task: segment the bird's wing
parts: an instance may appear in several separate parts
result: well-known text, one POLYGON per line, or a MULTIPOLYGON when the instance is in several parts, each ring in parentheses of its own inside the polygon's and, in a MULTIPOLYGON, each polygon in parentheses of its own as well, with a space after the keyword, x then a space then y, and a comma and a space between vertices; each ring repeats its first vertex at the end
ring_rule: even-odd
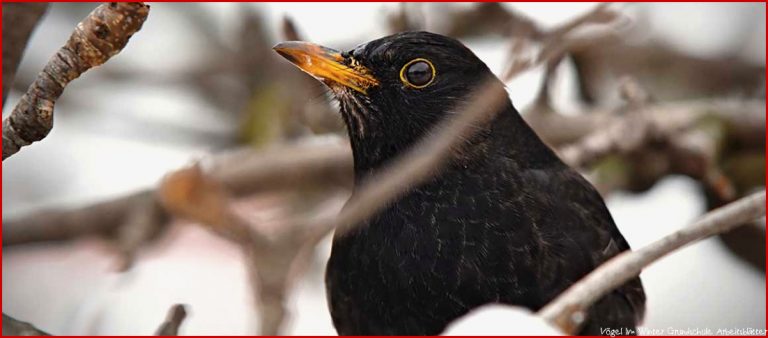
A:
MULTIPOLYGON (((550 290, 553 294, 542 294, 544 298, 550 299, 560 293, 562 289, 577 281, 587 273, 619 253, 631 248, 616 226, 603 200, 594 187, 575 171, 567 167, 554 170, 524 170, 522 176, 527 185, 526 193, 531 203, 526 206, 526 213, 534 227, 533 231, 541 254, 537 272, 543 290, 550 290)), ((613 294, 629 308, 635 316, 635 320, 639 322, 644 314, 645 296, 639 277, 618 288, 613 294)))

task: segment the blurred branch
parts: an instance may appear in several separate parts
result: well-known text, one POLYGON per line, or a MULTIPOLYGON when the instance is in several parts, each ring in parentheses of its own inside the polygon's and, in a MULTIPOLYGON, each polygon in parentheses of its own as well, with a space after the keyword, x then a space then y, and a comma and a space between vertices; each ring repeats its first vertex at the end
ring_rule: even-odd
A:
MULTIPOLYGON (((670 102, 661 102, 649 104, 643 108, 641 114, 647 115, 649 120, 667 123, 677 126, 689 124, 701 117, 710 116, 716 117, 726 123, 733 131, 735 136, 742 138, 744 143, 756 143, 765 137, 765 101, 750 99, 743 100, 733 99, 702 99, 700 100, 685 100, 670 102)), ((554 147, 566 145, 580 140, 590 134, 597 133, 624 118, 613 109, 602 109, 598 108, 586 111, 577 115, 549 114, 523 114, 526 120, 545 142, 554 147)), ((577 147, 587 147, 583 145, 577 147)))
POLYGON ((139 3, 111 3, 101 5, 80 22, 67 42, 49 61, 8 117, 4 119, 2 132, 3 142, 3 160, 18 152, 22 147, 43 139, 51 130, 53 123, 53 111, 55 102, 62 93, 67 84, 91 68, 102 64, 121 51, 132 35, 140 29, 148 14, 149 6, 139 3))
POLYGON ((156 332, 155 336, 178 336, 178 332, 180 327, 187 315, 187 312, 184 305, 180 304, 174 304, 169 310, 167 316, 165 320, 160 326, 156 332))
POLYGON ((215 233, 239 245, 246 254, 254 295, 258 295, 257 305, 261 311, 261 335, 275 335, 279 333, 287 313, 284 302, 290 268, 301 249, 315 244, 333 230, 342 233, 361 223, 406 190, 434 175, 444 163, 450 159, 449 155, 463 144, 481 124, 488 122, 500 108, 507 96, 503 87, 494 81, 487 81, 474 92, 469 103, 457 112, 456 117, 445 121, 435 128, 436 132, 413 147, 410 151, 396 159, 393 164, 365 180, 341 212, 334 216, 323 214, 310 218, 297 220, 282 226, 285 230, 281 236, 269 237, 248 221, 236 214, 230 205, 230 197, 225 184, 205 174, 198 165, 171 173, 164 179, 158 192, 164 206, 178 216, 199 222, 215 233))
POLYGON ((297 27, 292 18, 286 15, 284 15, 281 22, 281 29, 283 40, 288 41, 299 41, 303 40, 302 36, 299 32, 297 27))
POLYGON ((416 31, 425 30, 424 5, 423 3, 419 3, 399 2, 395 10, 386 14, 386 21, 388 30, 390 34, 408 31, 416 31))
POLYGON ((287 310, 285 304, 285 297, 290 269, 302 246, 295 241, 300 236, 294 236, 293 230, 300 230, 285 226, 289 229, 284 236, 270 237, 256 226, 236 213, 232 207, 229 194, 223 184, 203 173, 198 164, 173 172, 164 178, 157 193, 165 207, 179 217, 191 220, 202 225, 215 234, 238 245, 244 254, 256 307, 261 311, 260 335, 279 335, 287 310))
POLYGON ((674 251, 690 244, 717 234, 731 230, 740 225, 765 215, 766 201, 766 192, 759 192, 708 213, 689 226, 641 248, 633 251, 626 251, 616 256, 597 268, 568 289, 539 311, 538 314, 567 334, 574 334, 586 317, 587 309, 596 301, 606 294, 630 279, 639 275, 643 268, 674 251))
MULTIPOLYGON (((352 159, 349 147, 345 144, 330 146, 282 146, 259 152, 248 150, 235 151, 217 155, 203 162, 204 170, 222 183, 231 194, 241 196, 263 191, 295 186, 303 186, 321 183, 349 187, 352 181, 352 159)), ((30 216, 4 222, 3 246, 36 242, 68 240, 87 234, 109 235, 122 223, 129 211, 141 200, 152 196, 151 190, 73 210, 38 212, 30 216)), ((621 135, 607 132, 611 125, 623 123, 630 127, 633 116, 623 117, 610 110, 595 110, 594 112, 577 115, 543 114, 525 115, 526 119, 543 139, 553 147, 581 138, 595 130, 595 134, 561 151, 565 160, 572 165, 586 165, 609 153, 605 150, 612 147, 595 147, 591 144, 606 144, 587 140, 594 138, 607 138, 611 140, 621 135)), ((644 118, 664 126, 667 130, 678 130, 683 126, 690 125, 699 118, 710 115, 722 119, 741 137, 759 142, 765 135, 765 106, 763 101, 753 100, 744 101, 732 100, 694 100, 677 102, 650 104, 642 108, 644 118)), ((419 156, 417 163, 425 161, 427 157, 419 156)))
POLYGON ((48 3, 11 3, 3 4, 2 19, 3 31, 2 42, 2 72, 3 76, 2 81, 2 105, 4 106, 7 96, 15 77, 17 69, 20 63, 32 32, 48 8, 48 3))
POLYGON ((639 44, 629 43, 620 35, 601 37, 597 44, 569 46, 568 51, 577 72, 579 94, 584 101, 592 104, 607 100, 610 96, 606 95, 615 85, 614 79, 626 74, 632 74, 651 96, 661 101, 673 101, 695 98, 718 97, 730 97, 765 98, 765 68, 733 57, 704 58, 690 55, 657 43, 639 44))
POLYGON ((392 163, 366 179, 356 190, 342 211, 334 219, 314 222, 324 228, 335 228, 337 233, 344 233, 377 212, 405 191, 430 178, 451 158, 450 154, 455 151, 460 151, 463 142, 471 137, 478 128, 492 119, 502 106, 507 97, 506 90, 495 81, 491 80, 480 84, 470 95, 467 103, 457 111, 453 117, 445 120, 433 128, 433 132, 413 146, 405 153, 394 159, 392 163))
POLYGON ((3 244, 5 248, 16 245, 43 242, 72 240, 88 235, 107 236, 114 233, 117 227, 121 225, 135 205, 141 204, 152 195, 148 192, 140 192, 113 200, 101 202, 84 207, 68 210, 61 210, 39 211, 15 220, 3 220, 3 244))
MULTIPOLYGON (((653 121, 647 111, 641 110, 647 103, 647 93, 632 80, 628 80, 619 90, 627 102, 628 111, 624 112, 623 116, 604 128, 598 128, 575 143, 569 145, 562 149, 560 154, 564 161, 574 167, 585 167, 606 155, 621 154, 638 150, 650 142, 657 141, 662 138, 670 138, 682 129, 688 126, 675 124, 664 121, 653 121)), ((691 124, 696 120, 692 118, 684 121, 691 124)))
MULTIPOLYGON (((340 144, 312 146, 303 145, 279 146, 258 152, 247 148, 217 155, 202 161, 205 172, 223 184, 227 191, 235 196, 241 196, 283 188, 301 186, 329 186, 350 187, 352 183, 352 157, 348 144, 340 144)), ((35 212, 29 216, 3 221, 3 246, 7 247, 16 245, 40 242, 73 240, 86 235, 113 237, 121 226, 134 223, 128 221, 131 212, 143 208, 160 213, 148 218, 157 223, 164 216, 152 206, 155 201, 155 193, 150 189, 126 196, 80 208, 65 210, 35 212)), ((125 243, 137 243, 138 239, 124 239, 125 243)), ((127 249, 134 246, 126 244, 127 249)), ((124 230, 128 233, 135 230, 124 230)))
MULTIPOLYGON (((2 328, 2 336, 50 336, 50 334, 34 327, 32 324, 17 320, 3 313, 2 328)), ((186 317, 187 314, 184 305, 178 304, 172 306, 168 313, 165 321, 161 324, 156 333, 159 336, 177 336, 179 328, 186 317)))
MULTIPOLYGON (((513 30, 508 32, 511 41, 508 56, 507 67, 501 77, 506 83, 522 72, 552 60, 561 60, 568 50, 576 46, 592 45, 596 43, 607 34, 615 34, 615 27, 604 27, 608 33, 594 34, 588 37, 576 38, 572 37, 574 31, 591 24, 605 25, 616 24, 621 21, 624 17, 616 11, 610 8, 610 4, 605 3, 596 6, 594 9, 563 24, 550 30, 543 30, 531 23, 532 27, 524 30, 513 30), (523 55, 530 50, 530 42, 536 42, 540 44, 539 50, 533 58, 523 55)), ((548 66, 554 68, 557 62, 548 66)), ((511 19, 517 17, 513 15, 511 19)))
POLYGON ((448 26, 444 29, 443 33, 450 36, 462 38, 465 37, 484 36, 488 34, 495 34, 507 36, 513 34, 517 34, 532 37, 536 39, 540 38, 543 33, 539 27, 529 18, 518 12, 507 8, 499 2, 486 2, 474 4, 469 8, 463 10, 459 10, 449 13, 447 20, 448 26))
POLYGON ((115 238, 116 246, 121 259, 118 265, 118 271, 125 271, 133 265, 138 250, 152 240, 159 237, 166 229, 167 224, 170 219, 170 215, 162 207, 157 200, 155 196, 149 195, 145 195, 146 197, 138 200, 131 208, 123 218, 123 223, 119 223, 116 231, 115 238))
POLYGON ((49 336, 50 334, 38 329, 31 324, 17 320, 3 313, 2 326, 2 336, 49 336))

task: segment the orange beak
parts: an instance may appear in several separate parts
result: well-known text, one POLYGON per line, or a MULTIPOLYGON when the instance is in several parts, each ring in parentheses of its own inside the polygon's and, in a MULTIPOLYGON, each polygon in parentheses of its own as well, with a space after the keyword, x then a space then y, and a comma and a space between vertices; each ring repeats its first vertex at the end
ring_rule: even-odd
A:
POLYGON ((348 65, 344 64, 344 59, 338 51, 318 45, 306 42, 296 41, 290 41, 277 44, 273 49, 294 64, 303 71, 311 75, 331 87, 339 85, 355 90, 366 95, 368 89, 372 87, 377 86, 379 82, 366 67, 358 64, 348 65))

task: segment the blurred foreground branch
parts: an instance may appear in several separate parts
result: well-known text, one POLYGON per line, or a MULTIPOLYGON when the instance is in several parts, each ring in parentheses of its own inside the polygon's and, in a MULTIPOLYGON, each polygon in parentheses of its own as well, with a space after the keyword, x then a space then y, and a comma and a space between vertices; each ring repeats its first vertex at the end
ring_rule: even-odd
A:
POLYGON ((62 93, 67 84, 89 69, 102 64, 121 51, 132 35, 138 31, 146 19, 149 11, 149 6, 141 3, 110 3, 100 5, 83 20, 79 24, 67 42, 49 61, 8 117, 3 120, 2 136, 3 160, 18 152, 20 148, 43 139, 50 131, 53 125, 53 111, 55 102, 62 93))
POLYGON ((160 326, 157 331, 155 335, 160 336, 177 336, 180 327, 187 315, 187 312, 185 306, 181 304, 176 304, 169 309, 167 316, 165 320, 160 326))
MULTIPOLYGON (((35 327, 29 323, 17 320, 3 313, 2 328, 2 336, 50 336, 50 334, 35 327)), ((178 335, 178 330, 186 316, 186 310, 184 305, 176 304, 169 309, 166 320, 161 324, 156 333, 159 336, 174 336, 178 335)))
POLYGON ((558 327, 566 334, 574 334, 584 321, 588 308, 598 299, 630 279, 639 275, 643 268, 674 251, 692 243, 729 230, 765 215, 766 205, 766 192, 759 192, 707 213, 691 225, 637 250, 623 252, 597 268, 568 289, 539 311, 539 315, 558 327))
MULTIPOLYGON (((349 187, 352 182, 352 162, 351 151, 346 143, 317 146, 278 146, 259 152, 248 149, 237 150, 217 155, 203 161, 204 172, 223 184, 227 191, 235 196, 243 196, 291 186, 327 185, 349 187)), ((153 190, 146 190, 126 196, 76 209, 35 212, 29 216, 3 221, 3 246, 7 246, 43 242, 72 240, 89 235, 94 235, 115 238, 120 226, 129 224, 128 219, 131 212, 144 206, 145 210, 153 210, 151 201, 155 201, 155 194, 153 190)))
MULTIPOLYGON (((582 47, 595 44, 599 39, 607 34, 615 34, 619 24, 628 22, 624 16, 610 7, 608 3, 598 5, 592 10, 550 30, 543 30, 529 20, 516 20, 525 23, 526 29, 511 29, 505 33, 511 38, 508 57, 507 66, 501 77, 506 83, 524 71, 537 66, 554 62, 550 67, 554 67, 568 50, 578 46, 582 47), (595 33, 591 36, 576 38, 574 32, 588 25, 604 25, 602 33, 595 33), (530 51, 532 41, 540 44, 539 50, 532 57, 530 51)), ((520 15, 510 11, 509 14, 511 18, 516 18, 520 15)))
POLYGON ((6 3, 3 5, 2 22, 3 27, 2 34, 2 106, 4 106, 9 91, 15 78, 16 72, 20 63, 32 32, 48 8, 48 3, 6 3))
POLYGON ((396 159, 394 163, 366 180, 357 190, 340 213, 321 213, 313 217, 299 219, 282 225, 283 230, 279 235, 268 236, 256 226, 240 216, 232 209, 229 194, 223 183, 204 174, 198 165, 174 172, 165 178, 158 192, 161 200, 166 209, 181 217, 200 223, 216 234, 237 244, 245 254, 257 307, 261 310, 261 335, 278 335, 287 315, 285 300, 288 288, 290 268, 303 248, 311 247, 335 229, 338 234, 349 230, 377 212, 399 195, 435 174, 446 161, 450 159, 450 154, 461 147, 462 143, 474 133, 478 126, 488 122, 499 110, 507 96, 503 87, 494 81, 490 81, 479 87, 468 104, 457 112, 456 117, 445 121, 435 128, 436 132, 412 147, 410 151, 396 159))
POLYGON ((507 92, 492 80, 481 84, 473 91, 467 104, 459 109, 453 117, 445 120, 433 128, 434 132, 414 145, 405 153, 394 159, 392 163, 366 179, 361 186, 357 187, 353 195, 343 209, 334 219, 316 222, 323 227, 333 227, 338 232, 344 232, 377 212, 405 191, 423 182, 437 173, 450 158, 450 154, 455 151, 460 151, 463 142, 471 137, 480 126, 489 122, 499 110, 507 98, 507 92))
POLYGON ((2 326, 2 336, 49 336, 49 334, 35 327, 29 323, 20 321, 13 318, 3 313, 2 326))
MULTIPOLYGON (((203 170, 224 185, 227 191, 235 196, 244 196, 262 191, 320 183, 350 187, 352 180, 352 157, 347 144, 315 146, 283 146, 271 148, 265 151, 240 150, 217 155, 203 162, 203 170)), ((124 223, 130 210, 134 210, 144 200, 154 198, 151 189, 138 193, 85 207, 69 210, 36 212, 32 215, 4 222, 3 246, 38 242, 69 240, 87 234, 111 235, 124 223)), ((703 117, 714 116, 723 120, 742 142, 759 142, 765 138, 765 101, 753 100, 742 101, 732 100, 694 100, 651 104, 643 107, 645 117, 671 131, 694 123, 703 117)), ((619 115, 612 111, 598 110, 574 116, 558 114, 534 114, 525 118, 546 142, 555 147, 573 142, 586 135, 596 134, 560 151, 568 164, 577 166, 585 164, 609 153, 605 149, 619 150, 626 148, 604 147, 599 150, 593 146, 592 138, 613 138, 623 136, 609 131, 614 124, 623 124, 632 128, 632 118, 619 115)), ((418 162, 426 161, 425 157, 418 155, 418 162)))
POLYGON ((314 229, 301 222, 289 222, 281 225, 279 233, 270 236, 265 228, 241 216, 234 210, 231 196, 224 185, 210 175, 205 174, 197 164, 190 167, 175 171, 164 178, 158 190, 159 197, 166 209, 181 218, 192 220, 217 235, 237 245, 243 253, 256 308, 260 310, 260 335, 279 335, 287 314, 286 297, 289 289, 291 272, 296 260, 307 247, 313 247, 306 243, 314 229))

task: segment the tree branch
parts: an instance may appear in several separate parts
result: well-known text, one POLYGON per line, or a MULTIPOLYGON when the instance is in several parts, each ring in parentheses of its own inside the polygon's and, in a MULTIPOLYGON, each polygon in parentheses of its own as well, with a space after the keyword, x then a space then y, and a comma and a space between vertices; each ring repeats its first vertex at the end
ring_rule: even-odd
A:
POLYGON ((48 8, 48 3, 14 3, 10 2, 3 5, 2 26, 3 24, 2 37, 2 106, 4 106, 9 91, 15 78, 16 72, 20 63, 32 32, 48 8))
MULTIPOLYGON (((669 123, 676 127, 688 125, 705 116, 713 116, 728 124, 729 128, 733 128, 734 135, 739 137, 741 142, 747 144, 756 144, 765 138, 765 100, 702 99, 704 100, 685 100, 670 102, 660 102, 647 105, 640 110, 652 121, 664 124, 669 123)), ((624 118, 614 109, 595 109, 575 115, 551 114, 524 114, 525 119, 543 140, 552 147, 557 147, 576 142, 585 143, 587 135, 604 133, 609 126, 624 118)), ((580 145, 576 147, 584 147, 587 145, 580 145)))
POLYGON ((224 185, 203 173, 198 165, 172 173, 165 178, 159 190, 160 199, 167 209, 184 218, 194 220, 204 225, 215 233, 239 245, 245 252, 255 295, 261 312, 261 333, 267 335, 278 334, 286 314, 284 303, 289 269, 302 247, 314 245, 328 233, 334 230, 342 233, 358 225, 405 191, 431 177, 448 161, 454 151, 460 152, 464 141, 471 138, 480 125, 486 123, 498 112, 507 96, 504 87, 494 81, 487 81, 471 94, 469 102, 458 111, 454 117, 437 125, 433 134, 415 145, 408 152, 394 160, 392 164, 366 180, 349 201, 343 210, 335 216, 322 215, 295 221, 282 227, 286 229, 281 236, 270 238, 236 214, 230 207, 228 192, 224 185))
MULTIPOLYGON (((50 334, 39 329, 28 323, 17 320, 3 313, 2 328, 2 332, 3 336, 50 336, 50 334)), ((169 309, 166 319, 157 330, 155 335, 162 336, 177 336, 179 328, 186 317, 187 313, 184 305, 180 304, 176 304, 169 309)))
POLYGON ((17 320, 3 313, 2 326, 2 336, 48 336, 51 335, 35 327, 31 324, 17 320))
MULTIPOLYGON (((331 184, 341 187, 350 187, 352 183, 352 159, 348 144, 315 146, 277 146, 260 152, 244 149, 216 155, 202 162, 203 170, 225 186, 226 190, 236 197, 280 188, 331 184)), ((67 240, 88 234, 106 235, 113 234, 136 204, 142 200, 154 196, 150 189, 131 195, 73 210, 38 212, 30 216, 4 221, 3 246, 15 245, 34 242, 67 240)), ((765 137, 765 101, 757 100, 738 101, 712 99, 650 104, 641 109, 648 111, 644 115, 671 130, 677 130, 677 126, 691 125, 695 121, 707 115, 715 116, 726 122, 744 142, 758 142, 765 137)), ((597 110, 573 116, 558 114, 524 114, 527 120, 542 138, 552 146, 561 145, 595 132, 584 140, 561 151, 572 155, 562 155, 568 164, 577 166, 586 164, 607 154, 613 146, 597 149, 589 146, 591 138, 609 138, 608 144, 612 144, 614 138, 622 135, 607 135, 611 125, 621 123, 631 127, 630 118, 622 116, 611 110, 597 110)), ((317 234, 324 234, 331 230, 319 230, 317 234)), ((418 163, 425 160, 419 153, 418 163)))
MULTIPOLYGON (((348 143, 327 145, 283 145, 256 152, 250 149, 242 149, 216 155, 202 161, 202 170, 224 186, 227 192, 236 197, 288 187, 308 187, 325 186, 352 187, 352 158, 348 143)), ((87 235, 114 237, 122 226, 129 224, 128 219, 132 211, 152 203, 156 197, 154 190, 146 190, 76 209, 35 212, 29 216, 3 221, 3 246, 7 246, 41 242, 72 240, 87 235)))
POLYGON ((3 120, 2 136, 3 140, 3 160, 18 152, 22 147, 43 139, 51 130, 53 123, 53 111, 55 102, 62 93, 67 84, 89 69, 102 64, 121 51, 132 35, 140 29, 148 14, 149 6, 139 3, 111 3, 101 5, 80 22, 67 42, 49 61, 9 116, 3 120))
POLYGON ((179 329, 187 315, 187 312, 185 306, 181 304, 174 304, 169 310, 165 320, 160 326, 157 330, 155 334, 157 336, 178 336, 179 329))
MULTIPOLYGON (((621 14, 611 8, 606 4, 600 4, 590 11, 570 21, 550 30, 544 31, 534 24, 529 29, 518 31, 513 30, 509 32, 512 38, 507 59, 507 66, 501 77, 503 81, 508 82, 521 73, 536 66, 547 63, 551 60, 561 60, 567 51, 575 46, 583 46, 595 44, 607 34, 603 33, 583 38, 572 38, 573 32, 582 27, 591 24, 602 24, 611 34, 616 33, 612 30, 611 23, 615 26, 624 18, 621 14), (531 46, 530 42, 537 42, 541 45, 539 51, 532 57, 525 57, 531 46)), ((515 14, 510 16, 511 20, 516 18, 515 14)), ((549 67, 557 66, 556 62, 549 67)))
POLYGON ((377 212, 405 191, 435 175, 449 159, 453 151, 460 151, 465 140, 470 139, 479 127, 492 119, 508 96, 505 90, 494 81, 487 81, 479 86, 470 94, 468 103, 459 109, 453 117, 445 120, 433 128, 434 132, 414 145, 405 153, 394 159, 392 163, 367 179, 356 190, 342 211, 332 219, 314 222, 322 228, 334 229, 338 232, 344 233, 377 212))
POLYGON ((538 314, 567 334, 574 334, 584 321, 588 309, 594 302, 632 278, 638 276, 643 268, 674 251, 695 242, 729 230, 765 215, 766 201, 766 192, 759 192, 707 213, 691 225, 637 250, 623 252, 597 268, 568 289, 539 311, 538 314))
POLYGON ((285 305, 285 296, 287 292, 290 268, 302 247, 296 240, 293 230, 297 230, 292 223, 282 227, 289 229, 280 236, 269 237, 258 227, 236 213, 231 204, 229 194, 221 183, 202 172, 198 164, 173 172, 164 178, 158 190, 159 197, 166 209, 181 218, 192 220, 219 236, 237 245, 243 252, 256 308, 260 310, 260 335, 279 335, 287 311, 285 305))

